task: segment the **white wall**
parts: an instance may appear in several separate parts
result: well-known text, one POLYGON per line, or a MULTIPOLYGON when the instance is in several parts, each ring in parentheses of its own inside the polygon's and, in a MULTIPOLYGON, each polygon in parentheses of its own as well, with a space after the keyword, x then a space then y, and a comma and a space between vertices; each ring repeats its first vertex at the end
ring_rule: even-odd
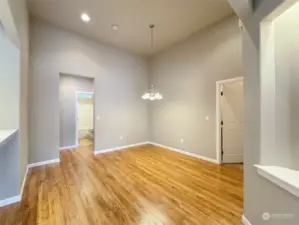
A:
POLYGON ((142 100, 140 96, 147 87, 148 81, 148 67, 145 59, 99 43, 43 22, 33 19, 31 26, 32 30, 31 35, 30 113, 30 162, 35 162, 59 158, 59 73, 79 75, 95 78, 95 114, 101 118, 95 122, 95 150, 148 141, 147 110, 147 102, 142 100), (122 134, 124 140, 119 140, 122 134))
POLYGON ((233 16, 224 20, 216 25, 201 31, 190 38, 167 50, 153 57, 150 64, 150 79, 151 83, 156 84, 158 89, 163 95, 164 99, 160 101, 151 102, 150 107, 151 141, 181 149, 207 157, 216 159, 216 81, 242 76, 242 51, 241 33, 237 17, 233 16), (184 139, 184 143, 179 142, 182 137, 184 139), (208 115, 209 121, 205 120, 208 115))

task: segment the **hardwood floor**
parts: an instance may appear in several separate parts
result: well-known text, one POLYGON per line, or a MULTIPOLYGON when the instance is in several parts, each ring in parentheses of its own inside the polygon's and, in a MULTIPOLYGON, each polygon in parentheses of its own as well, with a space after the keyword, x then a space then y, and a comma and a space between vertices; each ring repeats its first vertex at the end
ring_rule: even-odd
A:
POLYGON ((122 151, 93 156, 92 151, 92 145, 84 144, 75 151, 61 151, 61 163, 34 168, 29 171, 22 201, 17 204, 6 207, 0 209, 0 225, 33 225, 37 224, 48 225, 96 225, 156 225, 189 224, 212 225, 241 224, 241 216, 243 212, 243 172, 242 167, 216 165, 150 145, 141 146, 122 151))

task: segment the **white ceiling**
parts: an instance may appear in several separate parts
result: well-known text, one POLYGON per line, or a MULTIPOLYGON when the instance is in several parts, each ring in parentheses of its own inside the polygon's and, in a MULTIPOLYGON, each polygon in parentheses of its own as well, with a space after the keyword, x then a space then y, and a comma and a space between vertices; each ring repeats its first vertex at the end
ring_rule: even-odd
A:
POLYGON ((37 17, 81 34, 132 52, 143 55, 151 55, 168 47, 186 38, 199 30, 212 24, 233 13, 227 0, 45 0, 35 1, 29 0, 28 3, 31 12, 37 17), (154 35, 154 48, 152 49, 150 43, 150 30, 148 25, 152 23, 155 24, 154 35), (80 17, 81 13, 86 13, 90 15, 91 21, 87 24, 81 21, 80 17), (119 25, 119 30, 115 31, 110 28, 113 23, 119 25))

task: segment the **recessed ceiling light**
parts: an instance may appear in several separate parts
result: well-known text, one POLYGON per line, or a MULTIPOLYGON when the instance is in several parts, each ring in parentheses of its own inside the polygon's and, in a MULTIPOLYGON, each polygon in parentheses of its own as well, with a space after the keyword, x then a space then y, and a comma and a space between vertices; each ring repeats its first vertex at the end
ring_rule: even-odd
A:
POLYGON ((111 24, 111 28, 116 31, 120 30, 119 29, 118 25, 113 24, 112 26, 111 24))
POLYGON ((81 15, 81 19, 85 22, 89 22, 90 20, 90 16, 88 14, 84 13, 82 14, 81 15))

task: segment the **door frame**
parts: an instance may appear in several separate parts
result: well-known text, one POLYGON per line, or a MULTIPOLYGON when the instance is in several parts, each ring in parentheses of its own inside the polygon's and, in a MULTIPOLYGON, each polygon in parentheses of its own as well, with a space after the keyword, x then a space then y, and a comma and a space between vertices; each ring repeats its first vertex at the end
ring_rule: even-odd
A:
POLYGON ((217 81, 216 82, 216 159, 218 163, 218 164, 222 164, 221 155, 221 99, 222 85, 226 83, 231 83, 238 82, 242 81, 244 86, 244 81, 243 77, 238 77, 234 78, 217 81))
POLYGON ((94 134, 95 132, 95 105, 94 92, 77 91, 76 92, 76 114, 75 112, 76 116, 75 119, 76 129, 76 133, 75 138, 76 138, 75 142, 77 147, 79 144, 78 138, 79 136, 78 120, 78 116, 79 102, 78 104, 79 99, 78 95, 81 94, 91 94, 93 99, 93 124, 94 134))

